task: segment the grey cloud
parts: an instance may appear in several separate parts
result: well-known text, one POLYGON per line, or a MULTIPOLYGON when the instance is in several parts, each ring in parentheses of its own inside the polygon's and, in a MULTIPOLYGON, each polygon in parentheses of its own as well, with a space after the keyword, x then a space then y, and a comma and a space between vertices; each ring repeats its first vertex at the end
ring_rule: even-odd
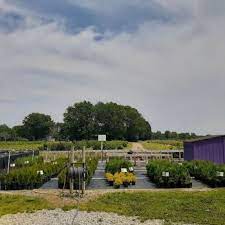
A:
MULTIPOLYGON (((225 34, 224 21, 225 15, 215 16, 217 9, 213 8, 211 13, 204 13, 185 22, 173 24, 149 23, 143 23, 135 33, 124 32, 98 41, 94 38, 97 34, 94 29, 86 29, 76 34, 65 33, 57 23, 36 26, 32 29, 18 30, 8 35, 0 33, 0 95, 5 99, 16 98, 16 102, 10 106, 0 101, 0 120, 12 124, 21 121, 26 114, 33 111, 41 111, 52 115, 57 120, 62 120, 62 114, 67 106, 85 99, 95 102, 100 101, 114 101, 124 104, 129 104, 138 108, 151 123, 154 129, 172 129, 180 131, 194 131, 200 133, 225 133, 224 119, 225 109, 223 102, 225 95, 224 85, 225 81, 225 72, 224 57, 225 47, 224 38, 225 34)), ((194 15, 193 6, 177 6, 174 0, 174 7, 187 7, 194 15)))

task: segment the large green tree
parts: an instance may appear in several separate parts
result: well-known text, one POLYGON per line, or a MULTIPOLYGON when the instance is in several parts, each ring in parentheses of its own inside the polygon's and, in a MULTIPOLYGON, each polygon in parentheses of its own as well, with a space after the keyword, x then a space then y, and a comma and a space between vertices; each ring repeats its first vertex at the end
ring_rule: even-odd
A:
POLYGON ((93 118, 94 112, 94 107, 90 102, 86 101, 78 103, 76 103, 72 106, 68 107, 65 113, 64 114, 64 124, 63 128, 64 136, 68 137, 71 141, 72 140, 91 139, 93 137, 94 129, 94 122, 93 118))
POLYGON ((23 121, 23 126, 25 133, 26 137, 30 140, 39 140, 44 139, 49 135, 51 134, 51 131, 54 125, 54 123, 50 116, 48 115, 43 114, 39 113, 32 113, 25 117, 25 118, 23 121))
POLYGON ((92 139, 96 139, 98 134, 106 134, 108 140, 118 139, 123 140, 121 139, 132 140, 147 139, 151 138, 151 129, 150 125, 142 116, 137 110, 128 106, 125 106, 114 103, 113 102, 105 103, 100 102, 93 106, 90 102, 83 101, 85 102, 76 103, 72 106, 68 107, 64 115, 64 124, 62 128, 64 138, 67 137, 71 140, 92 139))

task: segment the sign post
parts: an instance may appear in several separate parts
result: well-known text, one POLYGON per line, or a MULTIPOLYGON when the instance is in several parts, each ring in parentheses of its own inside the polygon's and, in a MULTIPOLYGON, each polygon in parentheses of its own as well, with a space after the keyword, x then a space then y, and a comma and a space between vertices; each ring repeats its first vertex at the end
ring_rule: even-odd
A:
POLYGON ((101 143, 101 161, 103 161, 103 142, 107 141, 106 140, 106 135, 98 135, 98 141, 102 142, 101 143))

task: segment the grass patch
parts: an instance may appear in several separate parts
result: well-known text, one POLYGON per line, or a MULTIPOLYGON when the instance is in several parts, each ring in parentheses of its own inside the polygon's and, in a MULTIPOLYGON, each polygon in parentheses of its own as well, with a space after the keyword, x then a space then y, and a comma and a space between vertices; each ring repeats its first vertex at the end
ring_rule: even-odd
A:
POLYGON ((34 212, 38 210, 45 209, 53 209, 53 207, 47 201, 47 200, 41 198, 33 197, 18 195, 10 195, 0 194, 0 216, 6 215, 7 214, 11 214, 27 212, 34 212))
POLYGON ((173 222, 179 222, 196 224, 219 225, 225 224, 224 216, 225 214, 225 189, 217 190, 203 192, 178 192, 174 191, 152 192, 137 192, 129 193, 123 192, 109 193, 104 195, 81 206, 81 210, 92 211, 96 211, 113 212, 121 215, 132 216, 136 216, 143 221, 150 219, 160 219, 165 220, 165 224, 169 224, 173 222))

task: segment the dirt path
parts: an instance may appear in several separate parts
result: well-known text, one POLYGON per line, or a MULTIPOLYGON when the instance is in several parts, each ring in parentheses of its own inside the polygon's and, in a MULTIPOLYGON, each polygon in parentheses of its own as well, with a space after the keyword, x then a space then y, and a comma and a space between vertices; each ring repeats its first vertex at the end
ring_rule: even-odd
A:
POLYGON ((132 150, 137 151, 143 151, 144 149, 143 145, 141 143, 135 142, 133 143, 132 144, 132 150))

